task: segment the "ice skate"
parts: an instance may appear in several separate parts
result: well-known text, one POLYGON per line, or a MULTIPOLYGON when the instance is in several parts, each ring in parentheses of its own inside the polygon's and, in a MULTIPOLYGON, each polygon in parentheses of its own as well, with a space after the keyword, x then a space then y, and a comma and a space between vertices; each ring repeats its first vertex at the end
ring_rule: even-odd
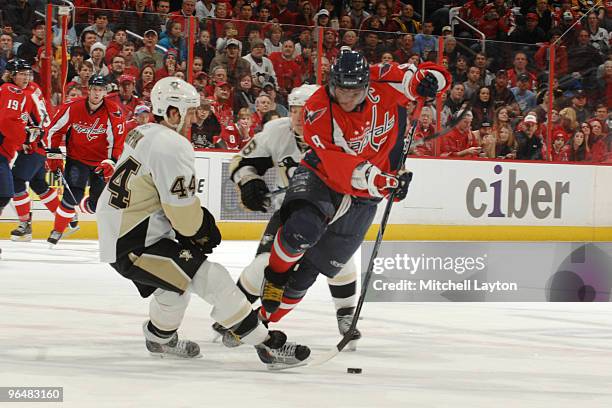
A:
POLYGON ((201 357, 199 345, 193 341, 187 340, 179 340, 177 332, 174 334, 169 342, 165 344, 158 343, 147 340, 145 341, 147 350, 151 353, 152 356, 163 358, 197 358, 201 357))
POLYGON ((55 248, 57 244, 64 234, 58 231, 52 230, 47 240, 47 241, 50 245, 48 246, 51 248, 55 248))
POLYGON ((264 278, 262 285, 261 294, 261 303, 265 311, 269 313, 272 313, 277 310, 281 303, 284 291, 284 287, 276 284, 264 278))
POLYGON ((305 365, 310 354, 310 349, 306 346, 291 342, 286 341, 287 337, 282 331, 269 331, 269 339, 255 347, 261 361, 271 370, 280 370, 292 367, 296 367, 305 365))
POLYGON ((239 346, 243 344, 239 337, 233 333, 230 329, 227 328, 216 322, 212 324, 212 328, 216 335, 213 339, 214 344, 220 340, 224 346, 230 348, 234 348, 239 346))
POLYGON ((79 222, 77 213, 75 211, 75 214, 71 221, 69 222, 67 230, 64 232, 63 236, 64 238, 69 236, 80 230, 79 222))
MULTIPOLYGON (((337 318, 338 328, 341 336, 343 336, 349 331, 351 324, 353 320, 354 312, 354 307, 347 308, 342 308, 337 310, 337 318)), ((359 330, 355 328, 350 341, 343 350, 350 351, 355 351, 358 340, 361 338, 361 334, 359 330)))
POLYGON ((11 232, 11 240, 17 242, 30 242, 32 239, 32 231, 31 214, 29 219, 25 221, 20 221, 18 227, 11 232))

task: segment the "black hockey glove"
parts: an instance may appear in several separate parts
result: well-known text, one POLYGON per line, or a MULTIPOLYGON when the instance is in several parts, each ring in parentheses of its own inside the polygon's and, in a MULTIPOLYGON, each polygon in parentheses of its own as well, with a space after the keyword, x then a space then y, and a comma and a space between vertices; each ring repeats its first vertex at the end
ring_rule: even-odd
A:
POLYGON ((406 198, 408 191, 409 186, 413 176, 413 172, 401 171, 397 177, 399 181, 399 185, 396 189, 394 197, 395 202, 401 201, 406 198))
POLYGON ((202 224, 194 236, 190 237, 186 237, 175 231, 177 240, 184 246, 192 248, 194 247, 202 251, 203 253, 208 254, 212 253, 214 248, 218 246, 221 241, 221 234, 217 226, 213 215, 204 207, 202 207, 203 215, 202 224))
POLYGON ((431 72, 427 72, 425 76, 418 84, 416 90, 419 96, 429 98, 435 98, 438 91, 438 80, 431 72))
POLYGON ((239 186, 241 194, 241 201, 245 207, 252 211, 256 211, 267 212, 267 207, 269 207, 271 203, 270 199, 267 195, 269 190, 264 180, 260 178, 254 178, 239 186))

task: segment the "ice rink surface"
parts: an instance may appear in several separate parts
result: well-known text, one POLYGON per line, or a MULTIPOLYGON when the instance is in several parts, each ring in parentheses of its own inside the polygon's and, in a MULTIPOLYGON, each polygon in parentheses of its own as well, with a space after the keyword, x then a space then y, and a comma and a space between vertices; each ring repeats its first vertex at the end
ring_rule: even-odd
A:
MULTIPOLYGON (((307 408, 366 407, 556 407, 612 407, 612 312, 610 304, 490 303, 366 303, 359 326, 364 335, 355 353, 343 353, 323 366, 269 373, 248 345, 231 350, 211 341, 209 307, 194 295, 180 333, 200 344, 205 358, 190 361, 153 359, 146 351, 140 326, 147 316, 148 301, 140 298, 134 286, 109 267, 98 262, 96 241, 64 241, 53 251, 40 241, 25 243, 0 242, 3 251, 0 270, 0 386, 64 386, 64 403, 22 403, 15 406, 176 408, 180 407, 307 408), (361 367, 363 374, 346 374, 347 367, 361 367)), ((293 339, 311 347, 315 356, 327 350, 339 340, 333 307, 325 280, 320 279, 297 309, 277 325, 293 339)), ((211 258, 225 265, 235 277, 254 255, 257 243, 225 241, 211 258)))

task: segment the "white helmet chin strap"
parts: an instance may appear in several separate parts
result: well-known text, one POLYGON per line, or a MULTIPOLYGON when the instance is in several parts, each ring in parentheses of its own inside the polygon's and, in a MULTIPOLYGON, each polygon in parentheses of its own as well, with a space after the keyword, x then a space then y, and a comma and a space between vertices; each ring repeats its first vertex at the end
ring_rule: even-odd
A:
POLYGON ((167 115, 167 110, 164 114, 164 119, 167 125, 172 128, 176 131, 180 133, 179 131, 183 126, 185 122, 185 119, 186 115, 181 115, 180 111, 179 109, 180 120, 178 124, 176 125, 172 125, 169 121, 169 119, 167 115))

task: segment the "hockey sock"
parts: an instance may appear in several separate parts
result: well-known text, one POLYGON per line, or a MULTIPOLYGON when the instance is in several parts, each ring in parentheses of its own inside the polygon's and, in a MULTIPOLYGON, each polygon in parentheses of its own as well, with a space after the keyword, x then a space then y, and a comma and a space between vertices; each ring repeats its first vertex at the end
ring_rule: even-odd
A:
POLYGON ((65 207, 63 203, 57 207, 57 209, 55 213, 54 230, 63 233, 72 219, 75 213, 74 208, 69 208, 65 207))
POLYGON ((162 330, 158 328, 150 321, 149 321, 147 325, 147 329, 153 334, 158 337, 165 339, 172 337, 177 330, 167 331, 162 330))
POLYGON ((91 207, 89 200, 89 197, 84 197, 79 204, 79 208, 82 213, 94 214, 95 212, 91 207))
POLYGON ((271 313, 267 313, 264 308, 260 308, 260 316, 263 320, 271 322, 277 322, 297 306, 297 304, 304 298, 290 298, 283 296, 281 304, 279 308, 275 312, 271 313))
POLYGON ((355 306, 357 298, 356 293, 356 281, 338 285, 330 279, 328 282, 331 295, 337 310, 341 309, 355 306))
POLYGON ((31 200, 29 195, 27 191, 15 194, 12 200, 14 205, 20 221, 27 221, 30 219, 31 205, 31 200))
POLYGON ((254 295, 248 292, 244 287, 240 279, 239 279, 236 284, 237 286, 240 290, 246 297, 247 299, 250 303, 254 303, 259 297, 258 295, 254 295))
POLYGON ((296 263, 301 259, 304 254, 304 251, 295 250, 290 248, 282 238, 282 233, 283 229, 279 228, 275 237, 269 260, 269 268, 276 273, 286 273, 296 263))
POLYGON ((55 213, 59 205, 59 200, 58 195, 56 189, 48 188, 45 192, 39 195, 40 200, 48 209, 51 213, 55 213))

